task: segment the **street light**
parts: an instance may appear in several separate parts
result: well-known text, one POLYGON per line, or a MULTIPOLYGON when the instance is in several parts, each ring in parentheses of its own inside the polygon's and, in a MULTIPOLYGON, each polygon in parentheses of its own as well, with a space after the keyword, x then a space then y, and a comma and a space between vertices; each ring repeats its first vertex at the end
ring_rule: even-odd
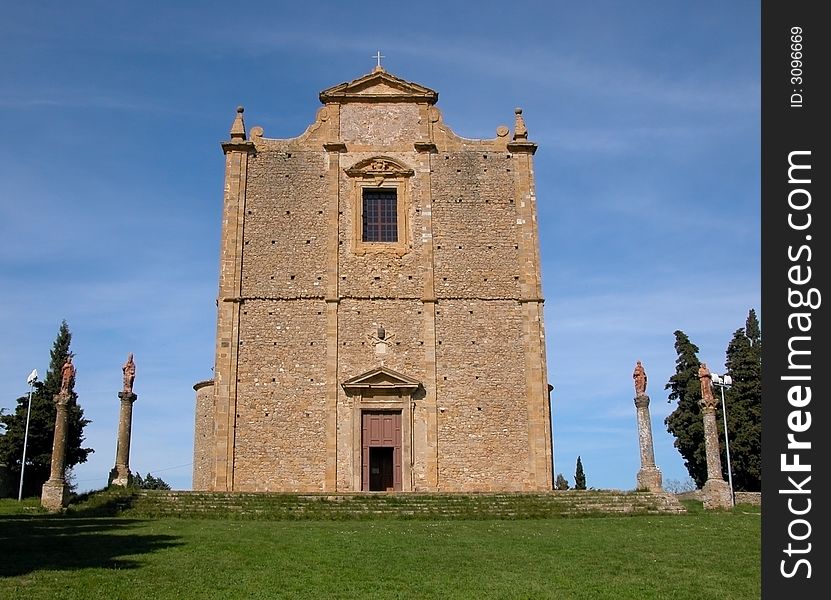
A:
POLYGON ((24 437, 23 455, 21 465, 21 472, 20 477, 18 501, 22 500, 23 481, 25 466, 26 455, 28 435, 30 417, 32 393, 34 385, 38 378, 38 373, 34 368, 27 378, 27 382, 30 387, 28 397, 27 414, 24 437))
POLYGON ((712 384, 720 387, 724 427, 726 453, 728 473, 728 478, 731 494, 731 504, 735 507, 735 499, 732 480, 732 472, 730 456, 729 443, 727 424, 726 408, 724 396, 724 389, 732 386, 732 377, 727 374, 724 375, 712 374, 712 384))
POLYGON ((551 405, 552 400, 551 395, 555 388, 550 382, 547 386, 549 412, 548 410, 550 430, 549 428, 551 451, 552 484, 555 485, 556 471, 556 460, 554 454, 554 441, 553 424, 551 405))

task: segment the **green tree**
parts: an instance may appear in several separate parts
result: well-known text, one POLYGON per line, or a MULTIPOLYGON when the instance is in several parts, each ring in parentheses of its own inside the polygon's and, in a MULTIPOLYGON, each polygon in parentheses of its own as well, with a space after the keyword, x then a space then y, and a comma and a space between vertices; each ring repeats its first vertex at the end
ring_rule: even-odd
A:
MULTIPOLYGON (((61 369, 67 357, 72 355, 70 350, 71 336, 67 323, 63 320, 52 349, 49 369, 44 380, 35 383, 32 394, 23 491, 25 497, 39 495, 43 484, 50 476, 52 450, 56 412, 54 398, 61 389, 61 369)), ((0 422, 5 430, 0 436, 0 463, 7 465, 12 481, 19 482, 29 398, 27 394, 17 399, 17 405, 14 412, 0 416, 0 422)), ((83 429, 90 421, 84 418, 83 411, 78 403, 72 380, 69 391, 66 461, 66 468, 70 469, 76 465, 85 462, 93 449, 83 447, 84 440, 83 429)))
POLYGON ((132 486, 140 489, 157 490, 169 490, 171 489, 170 485, 165 482, 160 478, 154 477, 149 471, 145 477, 143 477, 138 472, 133 475, 131 484, 132 486))
POLYGON ((707 478, 706 456, 703 423, 700 407, 701 393, 698 371, 700 363, 698 356, 699 349, 683 331, 675 330, 676 372, 665 386, 669 391, 669 402, 676 402, 676 409, 665 418, 667 429, 675 438, 674 445, 681 455, 690 476, 699 488, 703 486, 707 478))
MULTIPOLYGON (((734 489, 741 491, 761 491, 761 423, 762 401, 761 374, 761 332, 755 311, 750 309, 744 328, 736 330, 727 348, 725 366, 733 381, 732 386, 725 390, 725 401, 727 416, 732 476, 734 489)), ((722 442, 722 464, 727 468, 725 446, 722 442)))
POLYGON ((567 480, 561 472, 556 477, 555 485, 555 489, 560 490, 569 490, 569 484, 567 480))
POLYGON ((586 479, 583 468, 582 461, 579 455, 576 462, 575 483, 574 489, 581 490, 586 490, 586 479))

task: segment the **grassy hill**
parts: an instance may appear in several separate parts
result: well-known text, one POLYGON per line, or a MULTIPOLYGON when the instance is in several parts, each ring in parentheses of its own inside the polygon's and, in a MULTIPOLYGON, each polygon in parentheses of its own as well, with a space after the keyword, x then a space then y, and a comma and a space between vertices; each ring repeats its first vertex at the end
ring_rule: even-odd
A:
POLYGON ((0 502, 0 541, 4 557, 0 564, 0 598, 418 598, 452 598, 666 599, 748 599, 760 597, 760 508, 742 505, 731 511, 705 512, 696 501, 686 501, 686 514, 630 513, 582 514, 580 518, 390 518, 368 516, 354 519, 239 519, 227 514, 213 518, 142 518, 100 497, 87 498, 86 508, 59 515, 40 514, 35 503, 0 502), (90 516, 113 511, 121 516, 90 516))

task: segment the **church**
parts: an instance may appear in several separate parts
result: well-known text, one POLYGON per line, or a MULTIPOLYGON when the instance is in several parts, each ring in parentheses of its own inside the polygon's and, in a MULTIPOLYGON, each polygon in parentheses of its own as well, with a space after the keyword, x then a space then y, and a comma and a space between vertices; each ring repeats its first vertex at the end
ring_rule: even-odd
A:
POLYGON ((553 488, 553 446, 547 373, 533 159, 537 145, 530 141, 521 108, 512 113, 513 129, 500 124, 491 139, 459 138, 443 121, 436 91, 393 75, 379 65, 369 74, 324 90, 314 122, 298 138, 272 139, 257 125, 247 130, 240 106, 223 149, 225 172, 213 380, 197 382, 193 490, 221 491, 326 492, 394 491, 409 492, 537 491, 553 488))

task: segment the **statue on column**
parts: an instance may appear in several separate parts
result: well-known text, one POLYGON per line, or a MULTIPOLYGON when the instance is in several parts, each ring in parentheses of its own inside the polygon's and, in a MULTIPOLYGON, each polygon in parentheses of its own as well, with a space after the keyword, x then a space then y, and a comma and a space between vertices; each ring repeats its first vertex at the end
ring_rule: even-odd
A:
POLYGON ((132 394, 134 379, 135 379, 136 367, 134 362, 133 353, 129 353, 127 361, 122 367, 123 375, 123 390, 124 394, 132 394))
POLYGON ((710 371, 706 364, 707 363, 700 363, 698 374, 700 380, 702 400, 705 404, 714 404, 714 398, 712 388, 712 376, 710 371))
POLYGON ((61 369, 61 379, 60 394, 67 394, 72 386, 76 372, 75 368, 72 362, 72 356, 68 355, 61 369))
POLYGON ((637 475, 637 483, 638 489, 647 490, 654 492, 662 492, 662 473, 655 463, 653 441, 649 408, 650 399, 646 393, 647 377, 642 361, 638 360, 632 375, 636 394, 635 400, 641 467, 637 475))
POLYGON ((120 400, 120 411, 117 442, 116 447, 116 459, 114 468, 110 471, 109 484, 125 487, 129 485, 132 477, 129 468, 129 459, 131 439, 132 415, 133 404, 138 396, 132 392, 135 377, 136 367, 134 360, 133 353, 129 353, 126 363, 122 366, 123 380, 122 391, 117 394, 120 400))
POLYGON ((638 396, 645 395, 647 383, 647 376, 644 368, 640 360, 638 360, 633 373, 634 384, 637 397, 638 396))
POLYGON ((42 485, 41 500, 41 505, 49 511, 60 511, 66 504, 69 491, 65 478, 66 462, 66 452, 68 425, 68 406, 71 401, 70 390, 74 382, 76 372, 70 353, 61 368, 61 378, 60 391, 54 398, 56 410, 49 479, 42 485))
POLYGON ((705 362, 700 364, 698 373, 700 381, 702 398, 700 402, 704 431, 705 450, 707 465, 707 479, 703 487, 704 497, 703 501, 705 509, 728 508, 734 505, 732 490, 728 483, 723 478, 720 458, 718 429, 715 416, 716 406, 712 388, 712 375, 705 362))

